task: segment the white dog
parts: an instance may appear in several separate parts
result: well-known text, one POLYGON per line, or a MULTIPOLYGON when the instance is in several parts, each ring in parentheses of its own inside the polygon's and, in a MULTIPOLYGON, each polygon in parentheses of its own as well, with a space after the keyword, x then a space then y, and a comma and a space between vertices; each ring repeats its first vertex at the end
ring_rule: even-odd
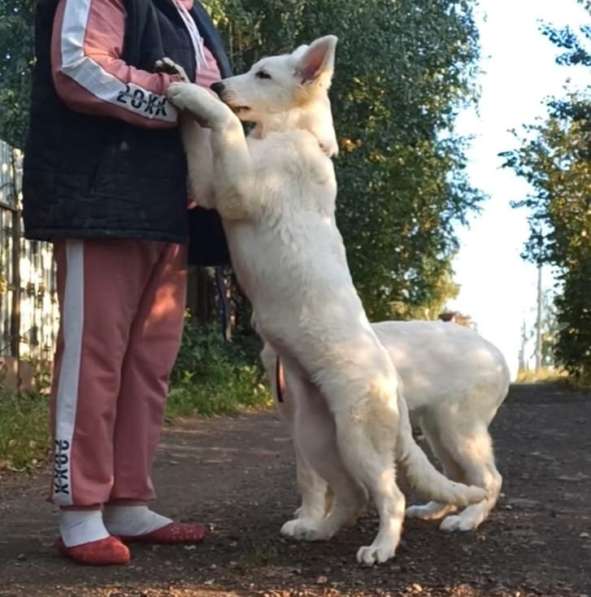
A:
MULTIPOLYGON (((439 528, 448 531, 466 531, 476 529, 488 516, 500 494, 502 478, 496 467, 490 434, 488 427, 507 394, 510 378, 508 367, 501 352, 472 330, 450 323, 424 321, 392 322, 371 324, 401 377, 403 393, 413 421, 420 426, 433 452, 442 464, 445 474, 453 480, 482 487, 487 490, 487 497, 479 503, 471 505, 458 515, 445 516, 457 508, 453 505, 434 501, 422 506, 412 506, 406 511, 407 516, 433 520, 445 517, 439 528)), ((326 483, 299 455, 302 438, 298 438, 295 423, 296 412, 308 406, 308 400, 300 402, 298 396, 292 396, 290 376, 287 372, 283 392, 277 392, 277 355, 267 343, 261 354, 273 393, 277 396, 280 413, 291 428, 296 448, 298 488, 302 497, 302 503, 297 516, 305 518, 323 518, 328 504, 326 483)))
POLYGON ((393 454, 442 501, 464 505, 482 500, 486 494, 482 489, 453 483, 435 471, 412 438, 406 405, 401 398, 398 376, 387 353, 369 323, 350 276, 343 242, 335 222, 336 181, 331 157, 338 151, 327 91, 333 74, 336 37, 326 36, 289 54, 263 59, 242 76, 232 77, 213 87, 225 104, 206 90, 185 82, 170 85, 169 97, 177 107, 192 114, 200 124, 210 129, 210 136, 202 135, 198 126, 188 128, 185 137, 191 185, 200 202, 211 191, 209 206, 218 209, 223 221, 236 274, 257 315, 257 330, 280 356, 291 379, 292 393, 299 390, 314 404, 295 420, 298 436, 306 438, 300 447, 304 459, 333 488, 334 500, 328 516, 317 519, 298 518, 283 526, 283 531, 297 538, 311 540, 327 539, 356 516, 370 495, 381 519, 378 533, 372 544, 357 551, 358 560, 369 565, 393 558, 399 542, 405 507, 404 497, 396 484, 393 454), (257 124, 247 141, 240 119, 257 124), (327 420, 335 433, 324 434, 327 420))

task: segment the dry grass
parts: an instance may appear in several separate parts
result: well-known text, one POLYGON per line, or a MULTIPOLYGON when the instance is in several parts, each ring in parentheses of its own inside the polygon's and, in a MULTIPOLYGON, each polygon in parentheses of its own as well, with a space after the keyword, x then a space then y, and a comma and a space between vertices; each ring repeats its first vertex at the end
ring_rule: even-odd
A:
POLYGON ((568 374, 563 370, 552 368, 543 368, 537 371, 533 370, 519 370, 516 380, 516 383, 548 383, 562 381, 566 381, 568 378, 568 374))

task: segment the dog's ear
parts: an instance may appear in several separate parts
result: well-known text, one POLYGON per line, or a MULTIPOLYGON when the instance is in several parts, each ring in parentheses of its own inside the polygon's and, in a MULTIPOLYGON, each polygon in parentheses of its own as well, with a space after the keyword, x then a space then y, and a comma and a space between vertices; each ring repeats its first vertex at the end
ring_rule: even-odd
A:
POLYGON ((309 46, 304 46, 297 49, 294 53, 297 61, 296 66, 296 73, 300 77, 303 84, 314 82, 318 80, 322 75, 326 75, 331 79, 334 69, 335 52, 338 39, 335 35, 328 35, 316 40, 309 46))

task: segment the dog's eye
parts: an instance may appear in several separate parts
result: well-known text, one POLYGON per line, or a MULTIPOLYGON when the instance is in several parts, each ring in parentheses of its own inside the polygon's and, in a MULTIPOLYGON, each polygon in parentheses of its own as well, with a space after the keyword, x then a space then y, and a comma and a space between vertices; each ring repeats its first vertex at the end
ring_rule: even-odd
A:
POLYGON ((259 71, 256 73, 256 77, 260 79, 270 79, 272 78, 271 75, 264 71, 259 71))

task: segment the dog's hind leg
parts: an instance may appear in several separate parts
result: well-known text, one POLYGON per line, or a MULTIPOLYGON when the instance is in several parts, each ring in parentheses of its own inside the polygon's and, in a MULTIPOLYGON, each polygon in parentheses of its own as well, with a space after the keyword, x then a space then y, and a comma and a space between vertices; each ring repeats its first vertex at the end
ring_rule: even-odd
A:
MULTIPOLYGON (((440 526, 445 531, 466 531, 476 529, 487 517, 497 501, 501 489, 502 479, 495 464, 491 438, 486 424, 474 421, 473 418, 462 419, 456 410, 450 410, 444 403, 440 408, 433 409, 419 418, 419 423, 435 456, 441 461, 445 473, 450 479, 482 488, 486 493, 483 499, 466 507, 461 513, 445 517, 440 526)), ((433 519, 447 515, 446 508, 451 509, 449 504, 440 504, 440 510, 433 513, 437 508, 435 501, 423 506, 415 506, 407 510, 407 516, 433 519)))
POLYGON ((488 516, 498 500, 502 485, 502 477, 496 467, 491 437, 486 426, 478 426, 470 431, 458 433, 454 432, 450 438, 445 439, 448 451, 452 452, 454 459, 463 472, 464 479, 468 483, 482 487, 487 491, 487 497, 482 501, 467 507, 460 514, 447 516, 441 523, 440 528, 445 531, 468 531, 476 529, 488 516))
POLYGON ((305 482, 300 488, 303 493, 304 504, 297 518, 284 523, 281 531, 283 535, 298 539, 312 541, 329 539, 344 525, 354 521, 367 499, 363 488, 357 485, 342 464, 336 440, 334 421, 323 397, 315 385, 305 380, 303 375, 295 372, 295 368, 286 365, 286 382, 289 389, 289 399, 294 400, 294 440, 299 464, 304 466, 297 472, 305 477, 298 479, 305 482), (334 494, 332 504, 326 516, 327 504, 327 483, 334 494))
MULTIPOLYGON (((450 479, 459 482, 464 482, 463 470, 456 463, 445 447, 439 436, 439 431, 436 420, 434 422, 428 414, 419 418, 419 423, 433 454, 440 462, 442 466, 444 474, 450 479)), ((406 517, 411 518, 418 518, 422 520, 438 520, 457 510, 457 506, 447 503, 434 500, 421 505, 414 505, 407 508, 406 513, 406 517)))
POLYGON ((380 522, 379 531, 372 544, 359 549, 357 556, 359 562, 368 565, 385 562, 394 556, 399 543, 404 515, 405 497, 396 485, 394 457, 400 419, 398 404, 398 379, 387 354, 373 342, 356 342, 350 353, 360 355, 367 353, 369 359, 379 351, 382 357, 380 365, 369 371, 361 362, 348 362, 346 367, 337 363, 330 367, 325 356, 323 369, 317 372, 317 377, 334 418, 339 452, 346 469, 357 485, 364 487, 371 497, 379 514, 380 522))
POLYGON ((404 515, 405 499, 396 482, 393 458, 398 414, 396 407, 396 390, 393 397, 380 393, 364 396, 335 413, 339 449, 347 468, 356 481, 366 487, 377 509, 380 521, 379 531, 371 545, 362 547, 358 550, 357 557, 359 562, 368 565, 385 562, 394 556, 399 543, 404 515))
POLYGON ((313 519, 321 520, 329 512, 332 499, 332 492, 329 488, 325 480, 317 474, 313 467, 307 462, 302 453, 302 449, 296 445, 296 469, 298 490, 301 497, 301 504, 295 512, 296 518, 313 519))
POLYGON ((263 349, 260 354, 266 373, 271 390, 277 404, 277 409, 281 417, 289 429, 293 441, 296 460, 296 471, 298 488, 302 501, 295 513, 295 518, 322 519, 329 510, 332 493, 329 489, 325 480, 319 476, 304 456, 302 449, 296 440, 295 420, 297 407, 300 411, 307 408, 308 397, 299 395, 293 392, 303 392, 307 389, 301 385, 298 379, 293 377, 285 367, 281 370, 277 354, 269 343, 265 342, 263 349), (300 398, 299 406, 295 403, 300 398), (283 370, 283 378, 280 376, 283 370))

